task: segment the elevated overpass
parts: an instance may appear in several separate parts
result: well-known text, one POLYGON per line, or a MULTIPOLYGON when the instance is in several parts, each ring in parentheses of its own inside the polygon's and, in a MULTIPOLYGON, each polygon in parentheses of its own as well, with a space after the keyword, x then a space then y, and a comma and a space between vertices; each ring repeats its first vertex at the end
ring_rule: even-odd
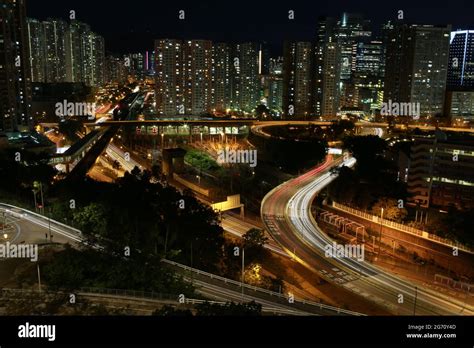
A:
POLYGON ((102 130, 93 130, 84 137, 79 140, 75 143, 68 149, 64 153, 53 156, 50 160, 50 164, 56 165, 57 164, 61 164, 65 165, 66 169, 66 173, 70 173, 70 172, 75 166, 78 163, 83 159, 88 152, 96 143, 104 133, 102 130))
MULTIPOLYGON (((122 126, 140 127, 141 131, 145 127, 143 134, 163 134, 166 126, 177 127, 175 128, 186 126, 185 133, 191 137, 197 127, 208 127, 208 133, 210 134, 210 127, 221 128, 225 134, 229 132, 225 128, 237 128, 246 127, 254 133, 260 136, 268 137, 271 135, 263 130, 267 127, 282 126, 304 126, 311 125, 325 127, 331 126, 335 121, 327 121, 315 120, 311 121, 295 120, 281 120, 263 121, 251 119, 186 119, 189 117, 182 117, 178 119, 142 120, 131 119, 136 112, 135 105, 139 99, 136 95, 130 105, 130 111, 127 115, 124 120, 114 120, 97 123, 84 123, 85 126, 94 133, 94 141, 92 143, 74 145, 72 150, 68 153, 55 158, 56 163, 64 163, 69 164, 77 162, 78 159, 84 163, 78 165, 73 176, 85 175, 98 157, 106 147, 118 128, 122 126), (101 137, 100 143, 96 144, 99 137, 101 137), (86 157, 93 156, 86 161, 86 157), (91 152, 92 146, 94 146, 94 151, 91 152), (103 131, 105 127, 108 131, 103 131)), ((377 122, 358 122, 354 124, 358 129, 367 128, 372 128, 382 130, 389 127, 389 123, 377 122)), ((412 129, 416 128, 427 131, 433 131, 437 128, 433 126, 415 125, 404 125, 400 124, 394 126, 398 128, 406 127, 412 129)), ((444 131, 474 133, 474 129, 446 127, 438 127, 444 131)), ((49 122, 47 126, 53 126, 49 122)))
MULTIPOLYGON (((85 127, 105 127, 114 125, 127 126, 162 126, 166 125, 177 126, 187 125, 192 126, 210 126, 208 127, 242 126, 257 127, 262 128, 276 126, 305 126, 309 125, 322 126, 329 126, 335 123, 335 121, 330 121, 312 120, 308 121, 298 120, 280 120, 264 121, 252 119, 227 119, 223 120, 215 119, 211 120, 207 119, 192 119, 191 115, 189 117, 183 116, 182 118, 176 119, 141 120, 110 121, 106 121, 99 124, 93 123, 85 123, 85 127)), ((362 128, 388 128, 390 124, 383 122, 356 122, 354 126, 362 128)), ((396 124, 394 128, 401 128, 405 127, 411 129, 418 129, 426 131, 435 131, 437 127, 428 125, 414 125, 396 124)), ((442 131, 457 132, 463 132, 474 133, 474 128, 438 127, 442 131)))
MULTIPOLYGON (((72 181, 79 180, 84 177, 94 164, 96 160, 107 147, 114 136, 120 127, 119 125, 110 124, 102 129, 102 127, 97 127, 90 132, 86 138, 92 133, 94 134, 95 139, 93 143, 89 145, 87 151, 80 152, 81 158, 67 177, 67 180, 72 181)), ((126 120, 121 122, 127 122, 131 118, 136 117, 136 105, 144 101, 140 98, 143 94, 138 93, 133 93, 125 99, 129 107, 126 114, 121 116, 126 120)), ((94 123, 94 125, 100 125, 103 123, 94 123)))

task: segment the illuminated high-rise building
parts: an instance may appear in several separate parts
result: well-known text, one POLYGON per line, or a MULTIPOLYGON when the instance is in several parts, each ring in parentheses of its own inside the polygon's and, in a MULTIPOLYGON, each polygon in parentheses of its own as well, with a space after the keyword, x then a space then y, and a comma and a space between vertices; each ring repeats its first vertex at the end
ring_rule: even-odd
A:
POLYGON ((33 125, 33 119, 31 113, 31 97, 30 58, 28 39, 28 29, 26 15, 25 0, 8 0, 0 2, 0 131, 27 131, 32 129, 33 125))
POLYGON ((156 73, 155 77, 156 81, 155 85, 156 105, 158 116, 175 116, 180 114, 185 115, 184 98, 184 71, 182 52, 183 43, 179 40, 169 39, 161 39, 155 41, 155 69, 156 73))
POLYGON ((371 37, 370 20, 365 19, 361 14, 343 13, 342 18, 337 22, 336 35, 337 41, 340 47, 340 64, 341 68, 340 75, 341 80, 348 80, 352 77, 353 67, 355 64, 353 52, 354 46, 356 44, 369 41, 371 37))
POLYGON ((218 113, 226 113, 231 107, 232 90, 231 87, 231 49, 229 45, 225 43, 217 43, 213 45, 212 82, 212 108, 218 113))
POLYGON ((282 113, 283 109, 283 93, 284 87, 283 76, 280 74, 270 74, 266 79, 267 86, 268 90, 268 95, 266 96, 267 102, 267 107, 278 116, 282 113))
POLYGON ((447 77, 449 48, 450 34, 451 30, 450 26, 414 25, 400 24, 395 26, 388 34, 385 69, 384 102, 390 101, 400 103, 420 103, 420 116, 433 116, 443 112, 447 77))
POLYGON ((284 46, 284 76, 283 107, 283 113, 287 118, 296 117, 303 117, 310 116, 314 114, 312 95, 313 91, 313 54, 312 43, 308 42, 286 42, 284 46))
POLYGON ((450 39, 448 74, 447 83, 449 87, 474 87, 474 30, 459 30, 450 33, 450 39))
POLYGON ((382 42, 376 40, 368 42, 360 42, 354 45, 353 56, 352 80, 353 90, 352 98, 347 104, 360 110, 370 113, 376 110, 380 110, 383 100, 383 94, 385 67, 385 48, 382 42))
POLYGON ((316 37, 316 44, 314 50, 314 62, 313 103, 313 108, 315 116, 322 116, 330 119, 334 118, 339 108, 340 82, 340 46, 338 42, 336 33, 337 25, 336 19, 332 17, 320 17, 318 21, 316 37))
POLYGON ((409 194, 408 204, 425 208, 432 206, 445 208, 453 206, 459 209, 474 208, 474 173, 472 169, 474 165, 474 143, 470 137, 454 136, 445 134, 437 131, 434 137, 417 137, 411 147, 411 155, 407 174, 407 187, 409 194), (452 161, 455 155, 458 160, 452 161))
POLYGON ((193 115, 198 116, 207 113, 211 111, 212 91, 212 42, 204 40, 191 40, 185 41, 169 39, 161 39, 155 41, 156 62, 155 63, 156 95, 157 109, 159 116, 193 115))
POLYGON ((147 63, 148 63, 146 59, 147 54, 143 55, 142 53, 131 53, 133 54, 128 54, 124 56, 124 63, 128 70, 128 73, 134 77, 139 79, 143 77, 145 72, 149 69, 146 68, 147 63))
POLYGON ((112 55, 106 56, 105 71, 105 82, 110 83, 123 83, 127 80, 128 72, 123 59, 112 55))
POLYGON ((92 32, 89 25, 73 20, 70 24, 66 32, 65 38, 66 50, 66 82, 83 82, 90 86, 94 86, 102 84, 104 80, 105 52, 105 46, 103 37, 92 32))
POLYGON ((284 91, 283 72, 284 58, 280 56, 275 58, 269 58, 268 75, 263 75, 263 100, 266 101, 266 105, 274 116, 281 116, 283 109, 283 89, 284 91))
POLYGON ((220 43, 214 44, 207 40, 189 40, 185 41, 168 39, 155 40, 155 70, 157 110, 160 116, 192 115, 198 116, 210 113, 253 113, 259 102, 260 93, 259 66, 259 45, 255 43, 246 43, 231 45, 220 43))
POLYGON ((82 62, 83 74, 83 81, 86 85, 93 86, 101 85, 104 81, 105 50, 104 38, 92 32, 88 32, 82 37, 83 47, 83 58, 82 62))
POLYGON ((184 88, 185 113, 191 115, 197 116, 209 113, 211 111, 212 71, 212 42, 205 40, 189 40, 184 42, 183 51, 184 88))
POLYGON ((84 79, 84 70, 83 63, 85 59, 85 53, 83 49, 83 42, 82 38, 90 31, 90 27, 86 24, 78 21, 72 21, 69 26, 65 36, 66 50, 66 82, 82 82, 84 79))
POLYGON ((66 54, 65 37, 67 29, 67 23, 61 20, 49 19, 43 22, 44 38, 44 53, 46 69, 46 82, 66 82, 66 54))
POLYGON ((282 75, 283 73, 283 64, 284 58, 280 56, 281 57, 271 58, 269 60, 269 74, 272 75, 282 75))
MULTIPOLYGON (((320 79, 321 79, 321 97, 320 116, 327 119, 334 119, 339 109, 340 92, 339 88, 340 80, 340 68, 341 63, 340 58, 340 48, 339 44, 331 39, 323 45, 322 72, 320 79)), ((316 88, 318 88, 318 84, 316 84, 316 88)))
POLYGON ((231 59, 232 63, 231 76, 232 74, 232 101, 233 109, 246 113, 252 113, 259 103, 260 95, 259 66, 259 45, 252 42, 248 42, 244 43, 238 44, 233 47, 231 59))
POLYGON ((30 74, 32 82, 46 82, 46 77, 45 51, 44 49, 46 45, 45 40, 43 23, 35 19, 27 18, 28 32, 28 36, 30 68, 30 74))

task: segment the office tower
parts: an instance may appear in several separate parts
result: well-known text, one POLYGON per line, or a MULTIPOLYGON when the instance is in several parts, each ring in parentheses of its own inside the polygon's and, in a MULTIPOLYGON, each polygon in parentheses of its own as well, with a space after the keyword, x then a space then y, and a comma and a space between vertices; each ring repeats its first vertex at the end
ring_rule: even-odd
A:
POLYGON ((29 55, 30 67, 30 74, 32 82, 46 82, 46 73, 45 54, 44 50, 45 44, 45 39, 43 25, 39 20, 27 18, 28 32, 28 38, 30 57, 29 55))
POLYGON ((42 23, 44 32, 44 45, 43 49, 44 51, 46 76, 45 82, 55 83, 56 82, 66 82, 66 54, 65 37, 68 25, 63 20, 49 19, 42 23))
POLYGON ((283 73, 283 57, 278 57, 274 58, 270 58, 269 61, 269 74, 272 75, 282 75, 283 73))
POLYGON ((355 46, 359 43, 369 41, 371 36, 370 25, 370 21, 365 19, 361 14, 343 13, 342 17, 337 23, 334 33, 335 38, 339 46, 340 52, 340 82, 339 89, 339 94, 340 98, 339 102, 341 108, 354 107, 356 94, 356 90, 353 79, 354 75, 355 56, 354 54, 355 46))
POLYGON ((142 77, 145 70, 145 58, 143 54, 141 53, 137 53, 133 55, 133 62, 134 68, 136 72, 137 76, 142 77))
POLYGON ((26 15, 25 0, 8 1, 3 1, 0 7, 0 131, 27 131, 32 129, 33 125, 33 120, 31 114, 31 86, 28 35, 28 29, 26 15))
POLYGON ((354 62, 352 70, 353 74, 383 77, 385 70, 384 47, 382 42, 373 40, 369 42, 363 42, 355 44, 353 52, 353 56, 352 61, 354 62))
POLYGON ((312 98, 312 83, 313 79, 312 68, 312 44, 309 42, 286 42, 284 46, 284 82, 283 105, 283 112, 286 117, 306 117, 314 114, 312 98))
POLYGON ((471 87, 463 89, 453 90, 448 90, 446 94, 445 111, 445 115, 450 118, 453 125, 465 126, 465 123, 474 121, 474 91, 471 87))
POLYGON ((211 75, 212 71, 212 45, 211 41, 201 40, 187 40, 183 46, 183 69, 185 74, 184 89, 185 113, 191 115, 197 116, 209 113, 211 110, 211 99, 212 79, 211 75))
POLYGON ((268 94, 265 96, 267 101, 267 105, 268 109, 272 111, 276 116, 280 116, 283 110, 283 95, 284 85, 283 78, 282 74, 270 74, 266 79, 266 89, 268 94))
POLYGON ((225 43, 217 43, 213 45, 212 81, 212 108, 217 113, 227 113, 228 109, 230 112, 232 95, 231 84, 231 63, 232 65, 230 54, 231 51, 229 45, 225 43))
POLYGON ((412 25, 401 24, 396 26, 390 31, 387 44, 384 95, 384 102, 390 101, 400 103, 420 103, 420 116, 433 116, 443 112, 447 76, 450 32, 450 26, 412 25))
POLYGON ((156 63, 155 55, 155 51, 147 51, 147 62, 148 62, 147 66, 147 70, 150 75, 154 75, 155 71, 155 61, 156 63))
POLYGON ((474 177, 472 169, 474 165, 474 142, 468 138, 451 139, 439 131, 434 138, 417 138, 412 146, 408 174, 408 190, 410 194, 409 203, 423 207, 437 206, 446 208, 452 205, 461 208, 474 207, 474 177))
POLYGON ((258 66, 259 74, 262 75, 267 75, 269 74, 270 62, 270 52, 266 44, 267 43, 264 43, 259 45, 258 62, 258 66))
POLYGON ((348 103, 353 107, 369 113, 376 109, 380 110, 383 100, 383 83, 385 71, 385 47, 381 41, 371 41, 369 42, 360 42, 354 45, 353 56, 352 81, 354 94, 352 100, 348 103))
POLYGON ((353 67, 355 63, 354 60, 353 49, 355 45, 361 42, 366 42, 370 40, 372 34, 370 28, 370 20, 365 19, 361 14, 343 13, 342 18, 338 21, 335 34, 340 47, 340 58, 341 62, 340 64, 341 68, 340 77, 342 81, 349 80, 352 76, 353 67))
POLYGON ((147 61, 146 58, 146 53, 145 56, 141 53, 131 53, 133 54, 128 54, 124 56, 124 62, 126 65, 129 74, 139 79, 143 77, 146 70, 147 61))
POLYGON ((449 59, 447 84, 449 88, 464 87, 474 87, 474 30, 460 30, 451 32, 450 37, 449 59))
POLYGON ((283 109, 283 91, 284 87, 283 78, 283 64, 284 60, 283 57, 278 57, 274 58, 269 58, 268 74, 262 76, 263 88, 263 100, 268 108, 274 116, 281 116, 283 109))
POLYGON ((238 44, 233 48, 232 62, 233 66, 231 72, 233 78, 232 89, 232 103, 235 110, 246 113, 252 113, 259 103, 260 86, 258 65, 259 49, 258 44, 250 42, 238 44))
POLYGON ((159 116, 173 116, 185 113, 184 104, 184 74, 182 60, 182 48, 183 44, 180 40, 168 39, 155 40, 155 53, 156 86, 156 108, 159 116))

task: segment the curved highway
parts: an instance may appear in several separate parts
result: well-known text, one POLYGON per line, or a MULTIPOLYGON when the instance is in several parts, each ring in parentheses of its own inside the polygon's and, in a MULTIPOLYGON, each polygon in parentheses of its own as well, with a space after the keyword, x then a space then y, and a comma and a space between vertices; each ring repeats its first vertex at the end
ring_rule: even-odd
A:
POLYGON ((316 194, 336 178, 336 174, 331 173, 331 168, 343 165, 352 166, 356 163, 354 158, 333 160, 329 156, 325 163, 300 177, 289 181, 273 189, 262 201, 261 213, 266 229, 285 251, 299 262, 317 273, 323 278, 347 289, 398 315, 454 315, 458 314, 469 315, 474 315, 473 308, 460 301, 422 287, 415 288, 414 284, 400 278, 390 275, 383 270, 364 261, 359 261, 354 258, 333 258, 325 256, 325 247, 334 243, 319 227, 310 212, 312 202, 316 194))
MULTIPOLYGON (((242 292, 241 282, 228 279, 167 260, 161 260, 179 271, 194 272, 191 278, 187 272, 184 278, 189 279, 197 286, 197 291, 212 298, 229 301, 254 301, 272 309, 274 313, 293 315, 354 315, 358 316, 363 314, 320 303, 296 299, 291 303, 286 295, 244 284, 245 293, 242 292)), ((83 236, 80 230, 74 228, 31 211, 4 203, 0 203, 0 214, 4 212, 8 214, 9 225, 14 225, 9 233, 15 236, 9 241, 16 244, 20 241, 30 243, 37 243, 42 241, 42 237, 50 233, 55 234, 54 242, 63 243, 82 244, 83 236)), ((97 244, 93 248, 102 249, 97 244)))

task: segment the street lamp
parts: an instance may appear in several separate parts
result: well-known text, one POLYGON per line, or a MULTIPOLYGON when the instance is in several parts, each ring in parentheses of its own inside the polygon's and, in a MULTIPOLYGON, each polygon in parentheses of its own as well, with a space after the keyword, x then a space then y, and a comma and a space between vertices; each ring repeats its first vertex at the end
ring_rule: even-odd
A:
POLYGON ((197 175, 196 177, 198 180, 199 186, 201 183, 201 176, 197 175))
POLYGON ((416 286, 415 287, 415 296, 414 301, 413 316, 417 315, 416 314, 416 308, 417 298, 418 290, 416 286))
POLYGON ((384 209, 382 206, 381 210, 380 225, 379 245, 378 255, 379 253, 380 255, 381 244, 381 240, 383 225, 383 219, 384 209))
POLYGON ((5 233, 6 217, 6 212, 3 212, 3 221, 2 229, 5 237, 6 234, 5 233))
POLYGON ((34 200, 35 212, 38 212, 38 207, 36 197, 37 192, 36 189, 33 189, 32 191, 34 196, 34 200))
POLYGON ((244 279, 245 269, 245 249, 242 249, 242 278, 241 282, 242 292, 242 304, 244 301, 244 285, 245 277, 244 279))
POLYGON ((38 192, 39 189, 41 200, 41 207, 40 214, 41 212, 44 216, 44 200, 42 184, 41 182, 35 181, 33 184, 34 189, 33 190, 35 205, 35 210, 36 212, 37 204, 36 199, 36 195, 38 192))
POLYGON ((49 207, 48 222, 48 227, 49 237, 50 241, 52 241, 51 226, 51 207, 49 207))
POLYGON ((161 146, 163 152, 164 146, 164 133, 161 133, 161 146))

